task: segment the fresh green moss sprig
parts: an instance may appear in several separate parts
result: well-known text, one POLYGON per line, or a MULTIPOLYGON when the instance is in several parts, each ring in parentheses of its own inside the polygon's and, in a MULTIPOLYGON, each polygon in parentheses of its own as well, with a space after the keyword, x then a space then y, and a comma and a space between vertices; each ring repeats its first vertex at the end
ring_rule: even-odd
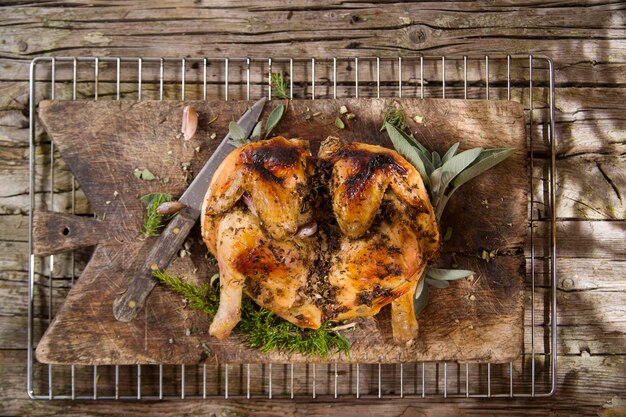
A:
MULTIPOLYGON (((334 352, 339 352, 349 355, 350 345, 348 340, 338 332, 331 329, 328 323, 323 324, 319 330, 304 329, 284 320, 272 312, 256 305, 248 297, 243 297, 241 309, 241 319, 236 328, 239 334, 245 337, 249 346, 253 348, 258 348, 264 352, 281 350, 286 352, 325 357, 334 352)), ((197 286, 178 277, 172 276, 162 271, 158 270, 152 273, 157 280, 188 300, 188 307, 206 312, 211 320, 219 308, 219 290, 212 288, 207 282, 197 286)))

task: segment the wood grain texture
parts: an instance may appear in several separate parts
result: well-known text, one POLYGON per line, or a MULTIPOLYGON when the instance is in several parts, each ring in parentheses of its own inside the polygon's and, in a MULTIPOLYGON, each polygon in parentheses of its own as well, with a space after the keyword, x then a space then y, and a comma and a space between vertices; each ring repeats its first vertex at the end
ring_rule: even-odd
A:
MULTIPOLYGON (((390 362, 424 360, 444 360, 505 362, 517 357, 521 349, 524 261, 521 251, 526 237, 526 170, 524 121, 521 105, 505 101, 480 101, 397 99, 342 99, 286 102, 287 114, 276 129, 275 134, 309 139, 313 154, 328 135, 337 135, 346 140, 391 145, 379 131, 385 109, 397 105, 409 115, 422 115, 421 123, 410 122, 419 140, 426 146, 443 154, 450 145, 460 140, 462 148, 508 146, 518 149, 514 157, 470 183, 451 200, 442 226, 456 231, 444 247, 444 253, 473 254, 458 262, 477 273, 476 283, 458 283, 452 289, 435 291, 421 321, 421 335, 412 346, 400 348, 390 343, 389 315, 384 313, 375 319, 364 320, 355 331, 347 334, 352 343, 350 357, 310 358, 278 352, 264 354, 246 347, 240 336, 221 342, 206 336, 207 321, 202 315, 183 310, 175 315, 177 297, 162 288, 151 296, 145 313, 129 324, 117 323, 111 316, 112 299, 124 288, 136 265, 135 257, 150 247, 136 238, 138 224, 117 241, 99 245, 83 274, 37 349, 38 359, 45 362, 102 364, 113 363, 195 363, 201 361, 228 363, 340 360, 350 362, 390 362), (341 130, 334 124, 342 105, 358 116, 341 130), (478 256, 485 249, 511 254, 487 263, 478 256), (183 337, 186 328, 192 328, 193 337, 183 337), (203 341, 211 351, 201 347, 203 341)), ((145 166, 158 176, 171 178, 165 188, 176 196, 182 193, 185 183, 181 167, 186 157, 196 172, 219 141, 210 139, 212 132, 221 137, 227 132, 227 123, 246 110, 247 102, 92 102, 54 101, 42 103, 40 116, 57 147, 74 172, 96 211, 106 211, 108 221, 126 224, 141 217, 143 209, 136 198, 156 186, 132 176, 133 167, 145 166), (182 142, 178 135, 182 106, 192 104, 199 113, 200 128, 191 142, 182 142), (113 200, 107 200, 116 190, 122 190, 113 200), (216 122, 206 125, 215 115, 220 116, 216 122)), ((204 244, 193 244, 189 258, 178 259, 170 272, 190 276, 191 280, 206 281, 216 270, 206 265, 204 244)), ((264 108, 263 120, 278 103, 274 102, 264 108)), ((451 263, 444 255, 441 263, 451 263)))
MULTIPOLYGON (((583 173, 596 172, 595 162, 623 157, 626 131, 623 119, 626 52, 617 38, 624 38, 624 5, 620 2, 596 0, 583 3, 565 0, 527 4, 499 0, 491 2, 370 3, 317 2, 315 6, 303 0, 277 3, 267 0, 255 3, 230 1, 144 5, 138 2, 50 1, 35 2, 21 1, 3 2, 0 52, 0 175, 4 186, 0 201, 0 304, 6 307, 0 315, 0 339, 8 342, 0 347, 0 415, 122 415, 146 413, 151 415, 194 414, 237 415, 405 415, 502 415, 607 416, 624 415, 624 345, 625 337, 623 306, 613 304, 612 294, 626 290, 623 239, 624 231, 599 204, 604 201, 604 178, 595 175, 590 187, 575 188, 583 173), (169 56, 264 56, 276 53, 287 56, 394 56, 422 52, 429 54, 465 54, 522 53, 547 54, 554 59, 556 75, 556 130, 560 155, 556 165, 569 164, 566 185, 577 202, 557 197, 558 229, 558 275, 571 297, 559 299, 559 310, 582 324, 559 325, 559 389, 556 397, 532 400, 464 399, 420 399, 369 400, 344 397, 339 401, 312 399, 296 402, 274 400, 236 401, 107 402, 29 401, 24 390, 26 368, 25 327, 28 256, 28 151, 28 65, 34 55, 169 56), (316 38, 307 44, 297 35, 303 27, 316 38), (322 21, 331 29, 311 33, 310 24, 322 21), (259 19, 273 27, 263 37, 255 22, 259 19), (167 33, 156 30, 164 23, 169 23, 167 33), (412 19, 405 27, 400 18, 412 19), (578 353, 588 348, 591 356, 578 353), (604 323, 610 313, 614 320, 604 323)), ((71 280, 69 256, 56 255, 52 310, 62 303, 71 280)), ((47 263, 36 259, 36 313, 47 328, 47 263)), ((70 182, 57 177, 54 211, 71 212, 70 182)), ((84 69, 79 76, 78 97, 93 99, 93 69, 84 69)), ((81 189, 77 190, 76 213, 93 214, 81 189)), ((102 82, 99 87, 104 97, 115 97, 115 82, 102 82)), ((147 98, 158 98, 158 86, 149 86, 147 73, 143 84, 147 98)), ((179 91, 174 84, 165 84, 165 98, 179 99, 179 91)), ((37 147, 37 166, 45 166, 49 149, 37 147)), ((122 93, 136 98, 136 83, 121 83, 122 93)), ((435 82, 426 87, 427 96, 442 96, 435 82)), ((77 273, 83 269, 86 256, 78 252, 77 273)), ((38 207, 46 206, 46 193, 36 194, 38 207)), ((35 138, 45 146, 48 140, 41 129, 35 138)), ((69 86, 57 84, 57 95, 63 96, 69 86)), ((44 190, 49 184, 45 175, 36 183, 44 190)), ((88 387, 92 378, 78 379, 79 386, 88 387)), ((384 94, 397 94, 397 88, 388 85, 384 94)), ((342 65, 338 72, 343 79, 350 75, 342 65)), ((485 68, 469 68, 471 78, 485 68)), ((37 375, 44 385, 48 382, 45 372, 37 375)), ((134 381, 134 375, 122 376, 121 382, 134 381)), ((537 248, 543 252, 544 238, 537 240, 537 248)), ((459 87, 450 96, 463 97, 459 87)), ((37 392, 47 394, 47 386, 41 385, 37 392)), ((534 132, 541 133, 543 126, 534 124, 534 132)), ((535 94, 536 104, 547 98, 535 94)), ((102 80, 112 80, 110 70, 102 80)), ((525 77, 524 69, 514 76, 525 77)), ((38 91, 50 93, 46 86, 38 91)), ((50 75, 40 72, 42 79, 50 75)))

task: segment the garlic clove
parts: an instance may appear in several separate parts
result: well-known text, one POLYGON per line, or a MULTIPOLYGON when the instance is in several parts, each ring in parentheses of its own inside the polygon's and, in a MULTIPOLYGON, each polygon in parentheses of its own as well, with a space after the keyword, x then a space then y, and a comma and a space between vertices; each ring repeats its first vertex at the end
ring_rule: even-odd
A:
POLYGON ((192 138, 196 131, 198 123, 198 115, 196 111, 193 107, 189 106, 185 106, 183 110, 183 114, 181 131, 183 134, 184 140, 188 140, 192 138))
POLYGON ((318 226, 316 222, 312 222, 303 226, 299 229, 295 235, 295 236, 300 238, 312 236, 313 235, 317 232, 318 226))
POLYGON ((167 215, 171 215, 176 213, 187 206, 181 202, 175 201, 171 201, 169 202, 165 202, 159 205, 156 210, 157 214, 162 215, 160 216, 167 215))

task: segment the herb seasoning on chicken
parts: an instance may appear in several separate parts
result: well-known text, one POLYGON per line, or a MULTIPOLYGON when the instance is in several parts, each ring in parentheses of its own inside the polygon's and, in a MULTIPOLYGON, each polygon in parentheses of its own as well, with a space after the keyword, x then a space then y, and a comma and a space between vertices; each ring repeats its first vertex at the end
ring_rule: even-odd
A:
POLYGON ((393 337, 397 343, 405 343, 417 336, 417 323, 413 310, 413 296, 424 268, 437 257, 439 246, 439 233, 433 210, 419 173, 402 157, 394 151, 382 147, 358 143, 343 144, 338 138, 328 138, 321 146, 316 162, 312 156, 307 141, 277 137, 269 140, 250 143, 233 151, 216 171, 206 196, 202 216, 202 235, 208 248, 217 258, 220 270, 220 306, 210 328, 211 334, 221 339, 226 338, 240 319, 241 298, 244 293, 258 304, 300 327, 319 328, 326 320, 338 321, 376 315, 386 304, 391 304, 393 337))

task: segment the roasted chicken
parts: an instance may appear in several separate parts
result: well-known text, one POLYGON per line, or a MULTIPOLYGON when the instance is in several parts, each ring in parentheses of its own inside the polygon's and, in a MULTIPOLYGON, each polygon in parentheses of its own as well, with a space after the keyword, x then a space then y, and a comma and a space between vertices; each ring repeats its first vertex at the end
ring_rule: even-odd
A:
POLYGON ((208 190, 202 212, 202 236, 210 252, 217 257, 220 272, 220 305, 209 331, 221 340, 227 337, 240 319, 241 298, 244 293, 261 306, 301 327, 318 328, 327 320, 340 321, 376 315, 384 305, 391 304, 393 340, 404 344, 416 336, 418 327, 413 308, 413 295, 426 264, 435 261, 439 248, 439 233, 433 210, 418 172, 396 152, 382 147, 360 143, 342 144, 338 138, 328 138, 322 145, 316 161, 312 156, 305 140, 277 137, 269 140, 251 143, 234 150, 219 167, 208 190))

